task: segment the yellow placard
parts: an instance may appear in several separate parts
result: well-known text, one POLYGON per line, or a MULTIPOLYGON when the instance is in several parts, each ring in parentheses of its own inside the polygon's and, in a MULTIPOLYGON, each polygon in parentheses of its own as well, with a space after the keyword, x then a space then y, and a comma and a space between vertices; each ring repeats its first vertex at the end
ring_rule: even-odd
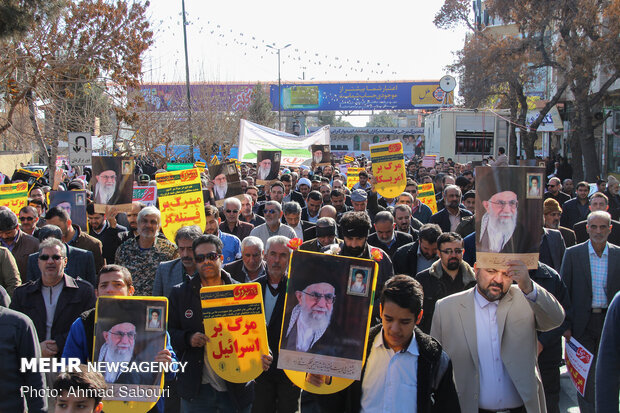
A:
POLYGON ((355 161, 355 158, 351 156, 345 155, 343 159, 344 163, 351 163, 355 161))
POLYGON ((269 353, 261 286, 257 283, 245 283, 201 288, 200 294, 203 311, 204 331, 209 340, 206 349, 207 358, 210 365, 216 373, 226 381, 237 383, 246 383, 256 378, 263 372, 261 356, 269 353))
MULTIPOLYGON (((413 85, 411 88, 411 104, 414 106, 436 106, 444 100, 444 96, 447 92, 442 91, 437 82, 432 84, 418 85, 413 85)), ((454 100, 454 93, 447 93, 445 104, 452 105, 454 100)))
POLYGON ((217 156, 215 155, 213 155, 211 159, 210 164, 215 165, 221 164, 220 163, 220 162, 217 156))
MULTIPOLYGON (((158 369, 142 364, 131 364, 149 361, 153 361, 157 353, 167 347, 166 338, 168 311, 168 301, 166 297, 113 296, 115 297, 99 297, 96 303, 92 361, 105 364, 104 347, 110 345, 105 341, 104 332, 108 334, 112 325, 119 323, 125 324, 130 323, 134 325, 136 335, 131 340, 134 344, 134 353, 138 352, 127 365, 128 371, 119 375, 115 382, 109 382, 106 377, 107 389, 103 402, 103 410, 107 413, 122 413, 127 412, 144 413, 150 411, 156 404, 160 396, 165 397, 166 393, 163 389, 164 383, 164 372, 159 372, 154 376, 150 376, 158 369), (126 381, 122 379, 123 374, 129 374, 134 379, 126 381), (158 313, 157 323, 153 323, 153 313, 158 313), (144 375, 137 381, 138 374, 144 375), (128 382, 133 384, 124 384, 128 382)), ((96 370, 105 375, 106 368, 99 364, 96 370)))
POLYGON ((200 170, 200 168, 204 169, 206 167, 206 163, 204 162, 203 162, 197 161, 199 162, 195 162, 194 165, 195 168, 199 168, 200 170))
POLYGON ((373 176, 376 181, 375 188, 380 195, 387 198, 395 198, 403 192, 406 186, 406 174, 402 141, 389 141, 370 145, 370 153, 372 164, 373 176))
POLYGON ((21 182, 17 183, 0 185, 0 206, 6 206, 17 215, 19 214, 19 210, 27 205, 28 193, 28 182, 21 182))
POLYGON ((349 167, 347 171, 347 186, 350 190, 357 183, 359 182, 359 173, 364 170, 364 168, 358 167, 349 167))
POLYGON ((417 199, 421 202, 429 206, 433 214, 438 212, 434 188, 434 184, 430 183, 418 185, 418 194, 417 199))
POLYGON ((157 174, 155 178, 157 183, 157 192, 161 214, 162 229, 165 236, 169 239, 174 239, 177 230, 184 226, 193 225, 198 225, 204 233, 206 226, 206 221, 202 189, 199 170, 195 169, 176 171, 157 174))

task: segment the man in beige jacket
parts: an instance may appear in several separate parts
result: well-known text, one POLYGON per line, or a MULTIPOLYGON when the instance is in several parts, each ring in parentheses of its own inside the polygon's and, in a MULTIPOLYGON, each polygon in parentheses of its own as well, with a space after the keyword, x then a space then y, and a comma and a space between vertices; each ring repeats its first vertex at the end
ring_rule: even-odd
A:
POLYGON ((20 274, 17 265, 16 260, 8 249, 4 247, 0 247, 0 285, 5 288, 8 294, 12 297, 14 289, 21 284, 20 274))
POLYGON ((510 262, 507 270, 474 267, 478 284, 473 288, 437 301, 430 335, 438 339, 453 362, 455 382, 462 412, 466 413, 507 411, 511 412, 546 413, 544 393, 537 365, 537 331, 547 331, 560 325, 564 319, 564 312, 561 306, 551 294, 531 280, 525 264, 516 260, 510 262))

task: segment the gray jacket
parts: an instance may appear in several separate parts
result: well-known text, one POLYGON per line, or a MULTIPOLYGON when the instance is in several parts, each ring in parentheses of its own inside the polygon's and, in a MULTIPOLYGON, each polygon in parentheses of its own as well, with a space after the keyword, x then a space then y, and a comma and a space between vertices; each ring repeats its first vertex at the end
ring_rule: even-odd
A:
POLYGON ((157 268, 153 288, 153 296, 164 296, 169 298, 172 287, 183 282, 183 278, 184 268, 180 258, 174 260, 162 262, 157 268))

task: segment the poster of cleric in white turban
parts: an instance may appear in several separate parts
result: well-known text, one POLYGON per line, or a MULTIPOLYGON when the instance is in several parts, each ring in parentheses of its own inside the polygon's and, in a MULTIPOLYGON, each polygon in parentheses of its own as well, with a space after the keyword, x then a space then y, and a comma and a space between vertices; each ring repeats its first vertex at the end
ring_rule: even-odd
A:
POLYGON ((536 184, 543 182, 544 169, 536 166, 509 166, 507 167, 479 167, 475 168, 476 190, 475 218, 476 222, 476 262, 479 267, 500 269, 507 268, 507 262, 516 259, 522 260, 531 269, 537 268, 538 256, 542 233, 542 204, 541 187, 536 184))
POLYGON ((102 373, 109 388, 113 389, 114 396, 108 400, 137 401, 157 401, 157 396, 150 400, 135 396, 141 392, 137 389, 145 390, 151 389, 140 393, 157 395, 156 389, 160 389, 162 382, 162 364, 153 362, 158 361, 158 353, 165 349, 167 317, 167 300, 163 298, 123 297, 100 297, 97 302, 96 310, 94 352, 93 362, 97 362, 98 371, 102 373))
POLYGON ((302 251, 294 251, 291 258, 288 285, 277 368, 351 379, 360 379, 361 372, 373 295, 371 292, 374 286, 376 276, 375 261, 302 251), (357 273, 363 274, 362 281, 363 285, 352 288, 351 283, 357 273))
POLYGON ((269 151, 257 150, 257 184, 263 185, 269 182, 269 181, 277 179, 280 168, 281 158, 281 151, 269 151))
POLYGON ((116 205, 117 210, 123 212, 127 212, 131 210, 131 205, 133 198, 134 162, 131 157, 120 157, 92 156, 92 170, 91 189, 93 193, 95 205, 95 212, 100 213, 105 213, 105 205, 116 205))
POLYGON ((225 199, 231 197, 241 197, 243 193, 241 185, 239 172, 234 162, 230 162, 216 165, 209 165, 208 170, 213 186, 212 191, 216 206, 220 206, 223 205, 225 199))
POLYGON ((331 165, 331 156, 330 145, 311 145, 312 158, 312 162, 316 165, 320 166, 327 165, 331 165))

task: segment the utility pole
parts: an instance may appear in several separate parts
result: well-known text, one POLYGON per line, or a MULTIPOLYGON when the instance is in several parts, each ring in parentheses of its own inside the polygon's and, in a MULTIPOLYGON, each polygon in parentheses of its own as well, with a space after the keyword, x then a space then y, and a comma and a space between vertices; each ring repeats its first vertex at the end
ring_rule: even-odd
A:
POLYGON ((185 58, 186 80, 187 109, 188 113, 188 132, 189 140, 190 156, 190 160, 193 164, 195 160, 194 155, 194 146, 192 128, 191 105, 190 83, 189 66, 188 56, 187 33, 186 28, 187 24, 186 17, 184 0, 182 0, 182 16, 183 26, 184 46, 185 58))
POLYGON ((290 46, 292 44, 288 44, 284 46, 280 48, 279 48, 269 45, 266 46, 277 51, 278 61, 278 130, 281 130, 281 78, 280 71, 281 67, 280 60, 280 54, 281 50, 285 49, 290 46))

